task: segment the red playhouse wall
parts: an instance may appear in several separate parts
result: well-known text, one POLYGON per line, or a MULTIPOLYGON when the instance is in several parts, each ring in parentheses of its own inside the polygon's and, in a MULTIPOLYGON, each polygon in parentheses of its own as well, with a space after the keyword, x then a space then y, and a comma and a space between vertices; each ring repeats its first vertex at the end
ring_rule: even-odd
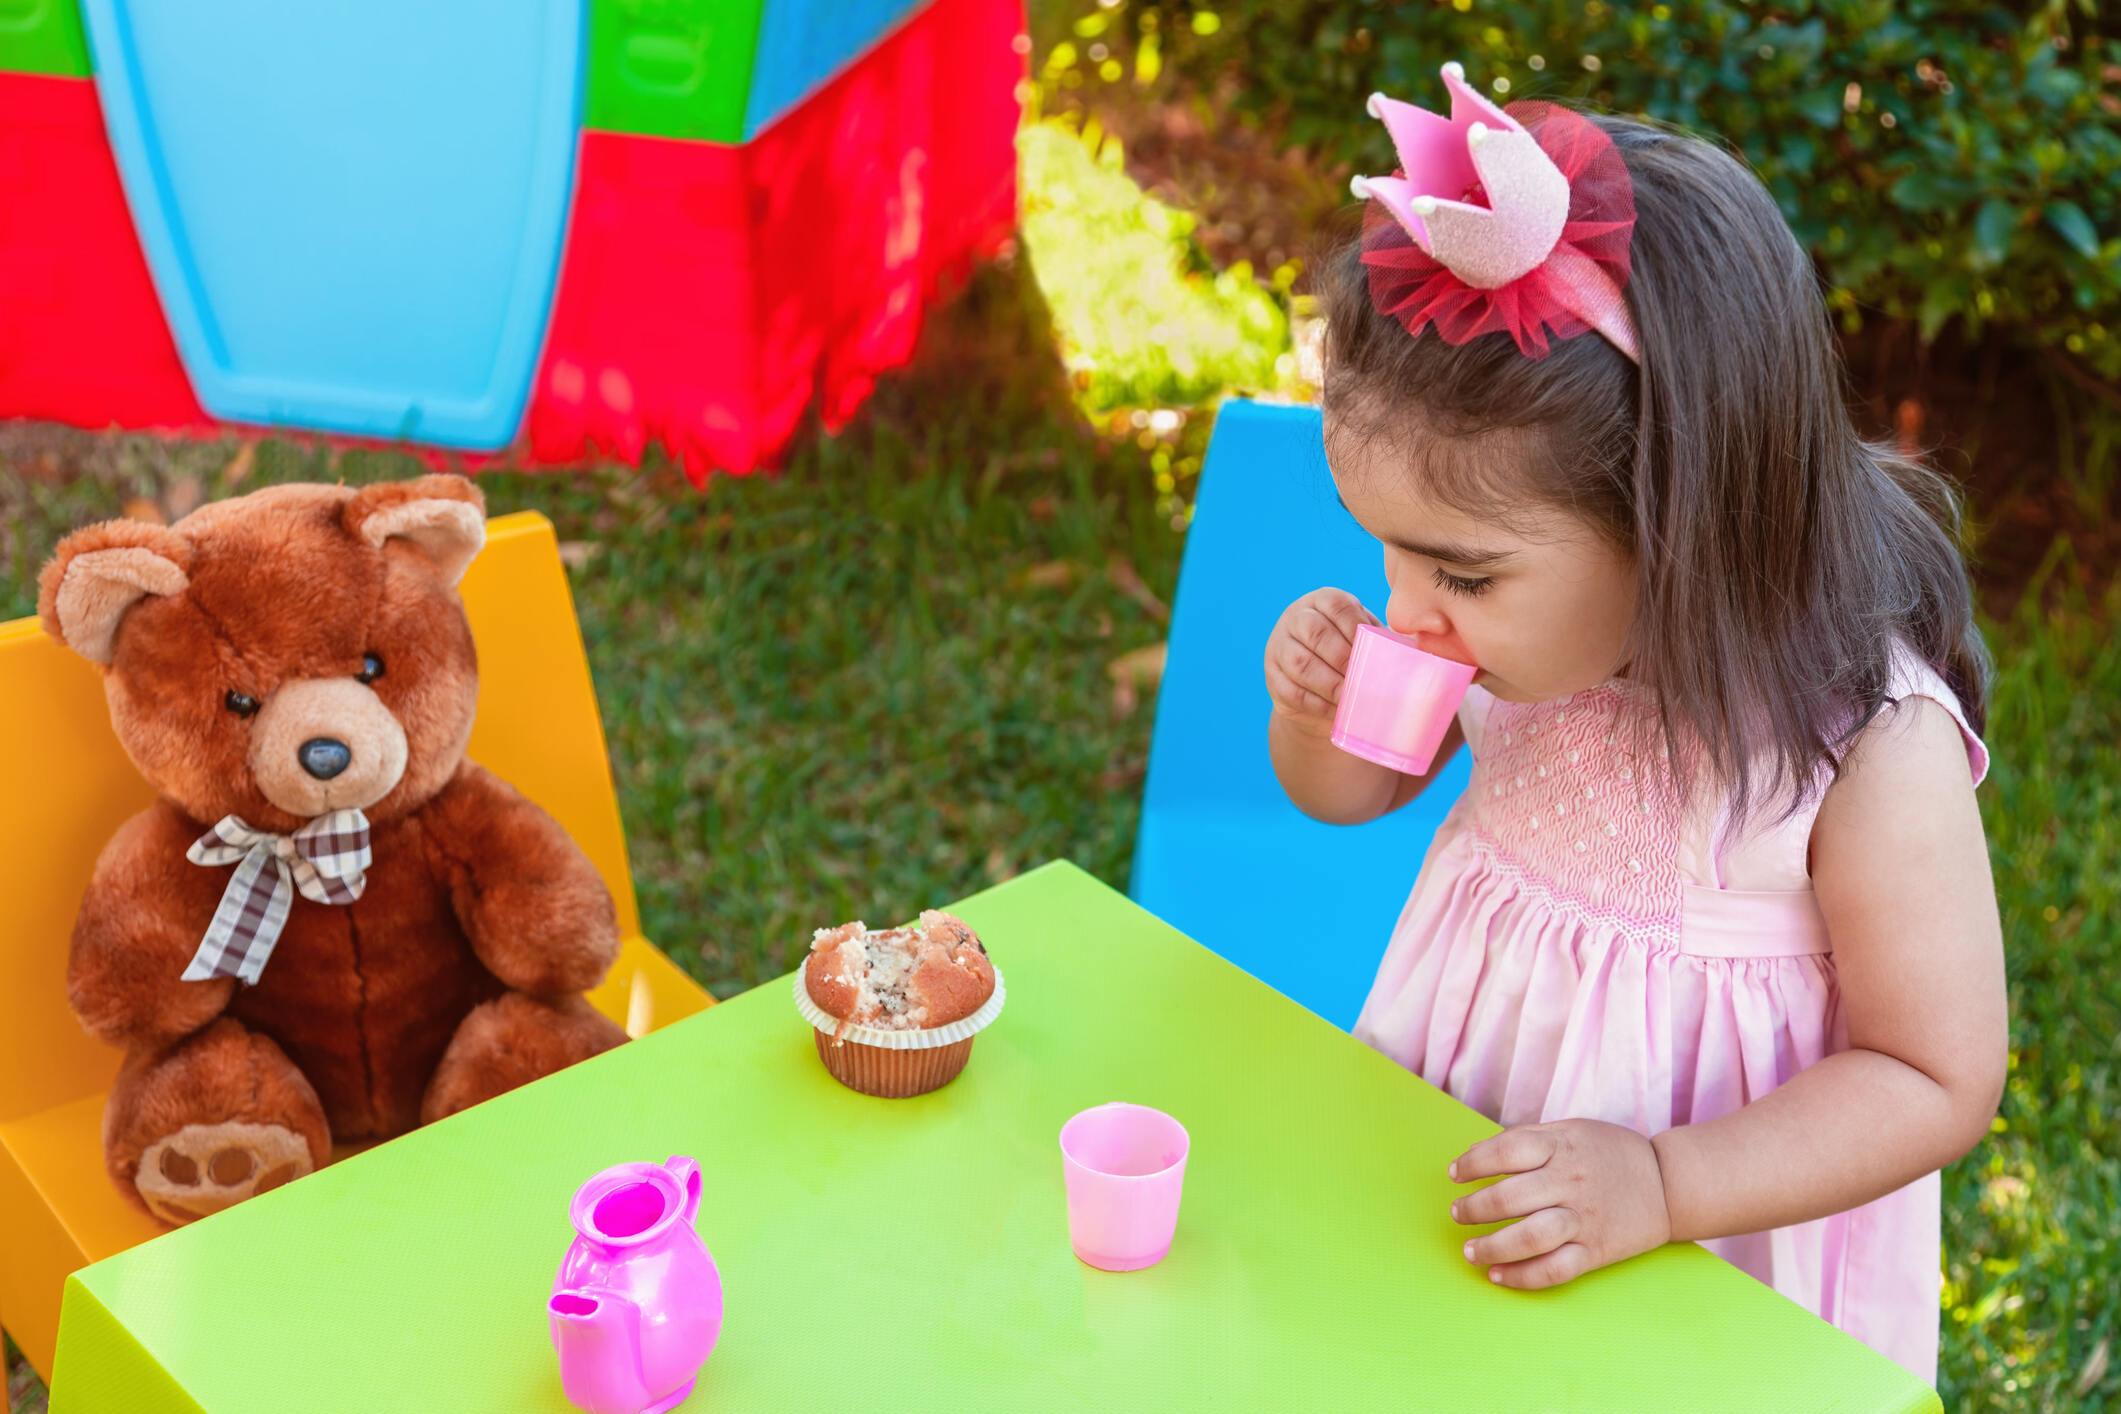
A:
POLYGON ((193 429, 209 425, 184 372, 147 269, 111 154, 94 85, 85 79, 0 72, 0 309, 0 414, 58 421, 86 427, 193 429))
POLYGON ((637 464, 648 444, 662 443, 697 483, 713 468, 743 472, 775 460, 815 394, 828 431, 846 424, 882 372, 906 362, 938 283, 1001 246, 1016 223, 1015 143, 1025 62, 1013 43, 1025 25, 1021 5, 984 0, 935 0, 857 64, 748 144, 731 146, 592 131, 583 133, 577 192, 550 330, 527 417, 531 460, 549 464, 602 455, 637 464))

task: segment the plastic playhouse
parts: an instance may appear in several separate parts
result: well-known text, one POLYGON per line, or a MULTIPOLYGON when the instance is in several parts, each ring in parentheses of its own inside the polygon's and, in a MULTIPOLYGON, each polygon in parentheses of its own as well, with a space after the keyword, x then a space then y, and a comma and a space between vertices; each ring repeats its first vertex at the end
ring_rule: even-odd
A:
POLYGON ((0 17, 0 414, 106 427, 204 430, 230 422, 560 463, 667 449, 694 479, 771 462, 815 399, 828 430, 846 423, 882 371, 905 361, 940 282, 1006 241, 1015 221, 1015 135, 1027 48, 1021 0, 522 0, 433 6, 405 0, 314 7, 203 0, 177 7, 94 0, 21 0, 0 17))

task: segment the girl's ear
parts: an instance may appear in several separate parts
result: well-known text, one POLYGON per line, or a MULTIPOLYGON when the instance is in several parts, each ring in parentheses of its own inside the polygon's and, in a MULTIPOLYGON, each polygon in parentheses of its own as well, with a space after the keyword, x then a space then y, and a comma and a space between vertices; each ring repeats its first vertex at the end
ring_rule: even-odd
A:
POLYGON ((146 595, 173 596, 187 590, 190 546, 182 536, 163 526, 117 519, 88 527, 62 539, 40 576, 39 615, 47 631, 85 659, 104 666, 111 663, 117 631, 127 611, 146 595))

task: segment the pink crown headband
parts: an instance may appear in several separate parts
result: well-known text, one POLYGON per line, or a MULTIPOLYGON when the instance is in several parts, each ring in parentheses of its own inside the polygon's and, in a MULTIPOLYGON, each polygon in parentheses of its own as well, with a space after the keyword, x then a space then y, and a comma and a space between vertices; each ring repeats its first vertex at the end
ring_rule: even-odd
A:
POLYGON ((1367 109, 1385 124, 1397 151, 1400 169, 1393 177, 1355 177, 1350 188, 1368 202, 1361 250, 1374 305, 1418 337, 1430 325, 1453 346, 1491 332, 1507 332, 1527 357, 1543 358, 1550 343, 1594 330, 1639 364, 1637 336, 1625 299, 1635 207, 1630 177, 1621 155, 1604 132, 1578 112, 1545 102, 1519 102, 1501 110, 1465 83, 1463 67, 1453 61, 1441 69, 1452 102, 1449 119, 1377 93, 1367 109))

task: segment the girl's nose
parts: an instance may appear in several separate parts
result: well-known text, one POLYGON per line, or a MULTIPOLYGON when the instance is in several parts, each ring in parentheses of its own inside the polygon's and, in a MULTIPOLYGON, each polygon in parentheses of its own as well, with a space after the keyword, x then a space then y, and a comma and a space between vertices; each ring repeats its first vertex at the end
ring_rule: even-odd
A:
POLYGON ((1395 587, 1389 596, 1385 616, 1386 626, 1397 634, 1438 638, 1449 636, 1451 632, 1450 621, 1434 597, 1414 590, 1405 590, 1395 587))
POLYGON ((1410 590, 1394 589, 1386 605, 1385 623, 1392 631, 1410 638, 1425 651, 1460 662, 1471 663, 1478 661, 1458 634, 1445 605, 1440 601, 1441 591, 1425 593, 1418 587, 1410 590))

